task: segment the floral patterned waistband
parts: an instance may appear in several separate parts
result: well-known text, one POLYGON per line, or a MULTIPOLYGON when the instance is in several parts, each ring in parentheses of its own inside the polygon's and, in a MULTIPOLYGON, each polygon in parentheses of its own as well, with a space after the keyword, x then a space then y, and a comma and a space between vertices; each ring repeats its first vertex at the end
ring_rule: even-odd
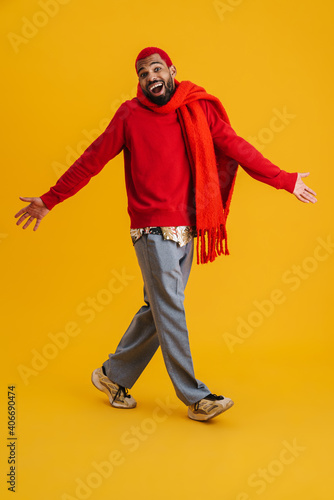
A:
POLYGON ((160 235, 166 240, 176 241, 180 246, 183 246, 190 242, 196 235, 196 228, 191 226, 179 226, 175 227, 149 227, 134 229, 130 228, 130 234, 134 245, 143 235, 151 234, 160 235))

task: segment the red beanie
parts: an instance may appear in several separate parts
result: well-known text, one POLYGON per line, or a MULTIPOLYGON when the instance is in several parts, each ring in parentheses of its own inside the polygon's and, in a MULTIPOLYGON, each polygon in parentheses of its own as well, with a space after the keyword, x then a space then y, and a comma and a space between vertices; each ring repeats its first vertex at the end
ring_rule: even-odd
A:
POLYGON ((166 63, 168 67, 172 66, 173 64, 170 58, 166 52, 156 47, 146 47, 139 53, 136 59, 135 64, 136 72, 137 70, 137 64, 138 60, 147 58, 148 57, 154 54, 159 54, 161 57, 166 63))

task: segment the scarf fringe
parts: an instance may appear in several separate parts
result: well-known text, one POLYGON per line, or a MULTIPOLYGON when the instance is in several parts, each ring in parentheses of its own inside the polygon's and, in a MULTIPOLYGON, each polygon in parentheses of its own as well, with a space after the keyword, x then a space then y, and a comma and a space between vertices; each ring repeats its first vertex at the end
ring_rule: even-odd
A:
POLYGON ((227 236, 225 224, 221 224, 217 227, 208 229, 197 229, 197 264, 203 263, 202 264, 214 261, 216 257, 222 254, 229 255, 229 252, 227 242, 227 236))

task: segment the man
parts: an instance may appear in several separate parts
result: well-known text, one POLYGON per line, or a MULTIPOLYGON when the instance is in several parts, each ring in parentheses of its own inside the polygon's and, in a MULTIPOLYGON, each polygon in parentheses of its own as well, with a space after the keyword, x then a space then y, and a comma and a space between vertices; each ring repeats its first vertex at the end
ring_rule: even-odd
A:
POLYGON ((287 173, 274 165, 246 141, 236 135, 219 100, 191 82, 176 82, 176 69, 167 53, 156 47, 148 47, 140 52, 136 60, 136 69, 139 80, 137 97, 122 104, 104 132, 65 173, 49 191, 39 198, 20 198, 31 203, 16 214, 25 229, 35 220, 35 231, 44 216, 58 203, 75 194, 114 157, 123 150, 132 239, 143 277, 145 305, 137 312, 114 353, 92 375, 93 385, 108 395, 111 406, 128 409, 136 407, 136 401, 128 393, 160 345, 166 367, 178 397, 188 408, 188 416, 194 420, 207 421, 233 406, 231 399, 213 394, 205 384, 195 378, 184 311, 184 291, 192 264, 194 237, 197 236, 197 263, 205 263, 214 260, 218 254, 227 253, 226 219, 229 209, 238 163, 257 180, 288 191, 304 202, 316 202, 315 193, 305 185, 302 178, 310 174, 287 173))

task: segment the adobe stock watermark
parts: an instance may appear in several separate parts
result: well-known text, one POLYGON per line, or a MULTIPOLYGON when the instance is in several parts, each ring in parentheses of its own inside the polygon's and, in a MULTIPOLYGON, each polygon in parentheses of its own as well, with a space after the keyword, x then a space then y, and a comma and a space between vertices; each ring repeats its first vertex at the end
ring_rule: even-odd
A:
POLYGON ((248 136, 247 139, 254 147, 260 151, 263 151, 266 146, 272 142, 277 134, 282 132, 297 116, 287 111, 287 107, 284 105, 282 110, 275 108, 272 109, 273 116, 270 119, 267 127, 261 128, 255 136, 248 136))
MULTIPOLYGON (((52 162, 51 166, 57 177, 57 178, 65 172, 84 152, 105 130, 111 121, 111 117, 105 117, 99 121, 97 128, 88 130, 82 128, 81 133, 83 137, 74 147, 67 145, 65 148, 65 158, 63 163, 56 161, 52 162)), ((131 100, 136 93, 137 88, 135 87, 127 94, 121 94, 120 98, 116 99, 112 102, 110 108, 113 116, 122 103, 127 100, 131 100)), ((124 120, 127 116, 123 116, 124 120)))
POLYGON ((327 238, 316 237, 317 244, 314 248, 312 255, 305 257, 301 263, 297 265, 293 265, 281 275, 282 284, 288 287, 287 291, 281 288, 274 288, 267 297, 260 300, 253 300, 253 307, 246 317, 238 316, 234 334, 227 332, 223 333, 223 338, 229 351, 234 354, 236 347, 243 344, 254 334, 254 332, 262 326, 266 319, 272 316, 277 308, 286 302, 290 293, 298 290, 303 283, 314 274, 317 270, 334 252, 334 243, 330 234, 327 238))
POLYGON ((139 425, 133 425, 127 430, 121 434, 117 448, 112 450, 108 455, 99 461, 91 461, 91 471, 83 477, 79 477, 75 478, 75 483, 72 494, 66 493, 62 493, 61 500, 88 500, 92 495, 105 481, 109 480, 115 471, 120 467, 126 463, 127 456, 132 453, 136 452, 144 442, 148 441, 158 429, 181 404, 171 402, 169 397, 166 397, 164 402, 160 399, 155 399, 156 404, 150 416, 142 420, 139 425))
POLYGON ((282 443, 283 446, 276 457, 272 460, 264 467, 259 468, 256 472, 250 474, 247 480, 247 485, 252 489, 250 493, 244 491, 237 494, 236 499, 234 500, 249 500, 254 497, 253 493, 260 495, 264 493, 270 485, 274 483, 297 459, 307 448, 297 443, 297 439, 295 438, 290 442, 284 440, 282 443))
MULTIPOLYGON (((287 107, 283 106, 282 110, 275 108, 272 109, 272 114, 267 127, 262 127, 256 135, 248 136, 246 142, 242 142, 237 146, 238 158, 241 164, 246 163, 246 160, 250 161, 253 160, 258 151, 263 151, 266 145, 272 142, 277 134, 282 132, 290 124, 292 120, 296 118, 296 115, 288 112, 287 107), (252 150, 249 146, 253 146, 252 150), (243 162, 241 158, 245 158, 243 162), (247 144, 248 141, 251 145, 247 144)), ((217 193, 217 196, 220 196, 220 190, 225 187, 230 186, 236 173, 238 162, 231 158, 226 165, 226 168, 219 170, 218 177, 209 175, 206 181, 206 191, 201 197, 200 202, 205 207, 209 202, 206 192, 217 193), (220 189, 215 189, 218 183, 220 189)), ((196 214, 196 208, 193 206, 187 206, 188 213, 196 214)), ((178 210, 184 210, 185 206, 180 206, 178 210)), ((192 192, 195 193, 195 187, 192 192)))
POLYGON ((8 32, 7 37, 16 55, 19 51, 21 46, 27 44, 48 24, 50 20, 57 16, 60 10, 61 6, 67 5, 71 0, 40 0, 37 2, 40 8, 30 18, 24 17, 21 18, 22 23, 20 33, 8 32))
POLYGON ((223 1, 219 0, 214 0, 213 2, 213 6, 221 21, 224 21, 226 14, 229 14, 235 11, 235 9, 241 5, 242 4, 244 0, 227 0, 223 1))
POLYGON ((66 323, 61 331, 55 333, 49 332, 47 342, 38 350, 35 348, 30 351, 32 356, 28 365, 20 364, 16 367, 24 385, 28 385, 31 381, 31 377, 36 378, 40 373, 46 369, 50 362, 54 360, 69 344, 71 340, 83 332, 83 326, 77 318, 82 318, 86 324, 91 323, 113 300, 115 296, 123 292, 135 277, 128 274, 124 267, 121 272, 114 270, 111 271, 111 276, 105 287, 100 289, 94 296, 89 296, 79 303, 75 310, 76 317, 66 323))

